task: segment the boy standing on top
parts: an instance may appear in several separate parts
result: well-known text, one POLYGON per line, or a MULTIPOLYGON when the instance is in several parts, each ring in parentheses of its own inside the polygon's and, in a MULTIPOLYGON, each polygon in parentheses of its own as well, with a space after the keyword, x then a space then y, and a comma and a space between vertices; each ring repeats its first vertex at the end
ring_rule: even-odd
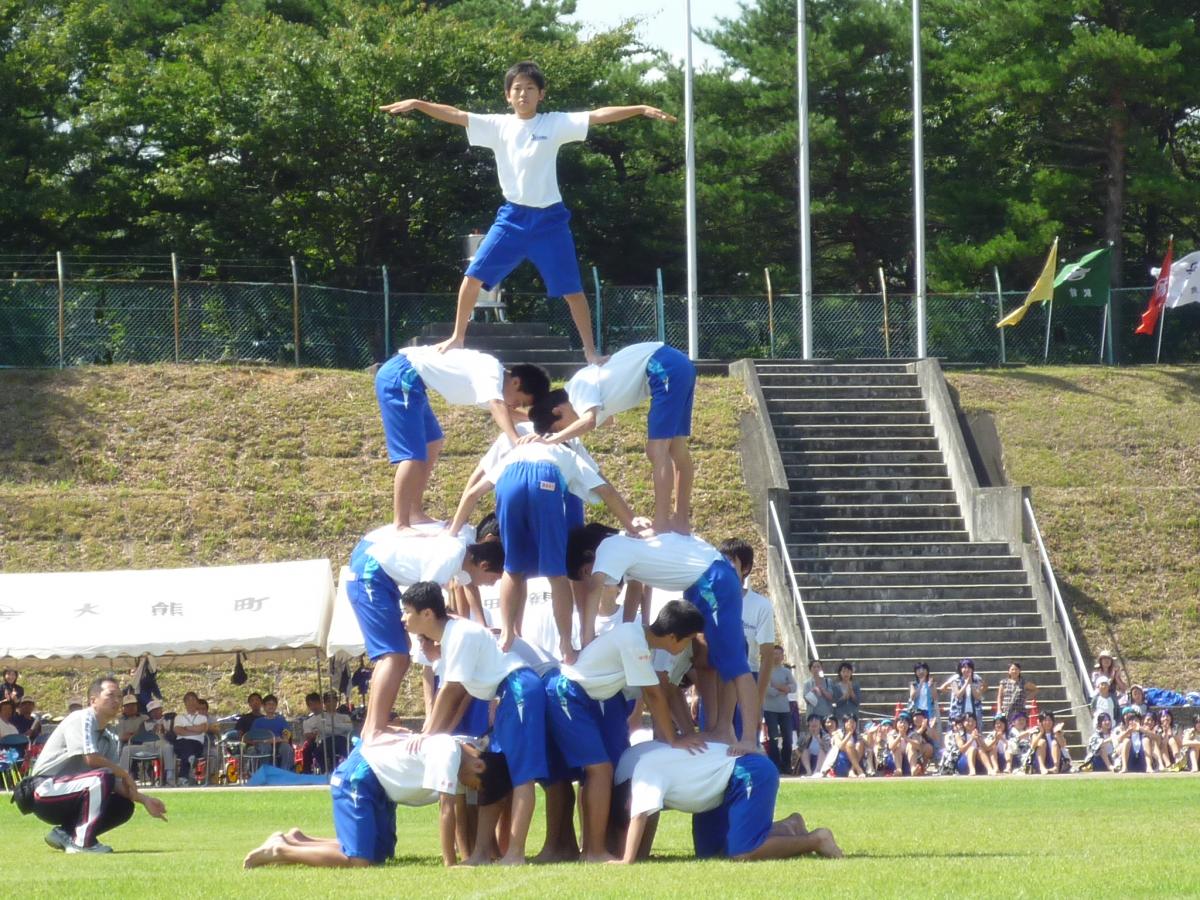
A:
POLYGON ((426 389, 431 387, 452 404, 487 407, 500 431, 514 441, 518 439, 512 420, 510 409, 530 405, 549 390, 550 382, 545 370, 533 364, 518 364, 507 369, 493 356, 465 349, 443 354, 431 347, 404 348, 379 368, 374 383, 383 423, 389 461, 397 467, 394 479, 394 526, 404 532, 431 521, 423 512, 423 496, 443 443, 443 432, 429 405, 426 389))
POLYGON ((513 65, 505 75, 505 96, 513 115, 481 115, 418 99, 408 99, 379 107, 392 116, 418 111, 438 120, 465 128, 470 145, 489 148, 495 155, 501 189, 506 202, 500 207, 494 224, 479 247, 460 287, 454 333, 438 347, 443 351, 462 346, 480 288, 491 289, 523 261, 529 258, 541 274, 548 296, 563 296, 578 330, 587 362, 598 363, 587 302, 582 286, 573 238, 569 226, 570 214, 563 203, 557 183, 556 160, 559 146, 585 140, 590 126, 617 122, 638 116, 673 122, 675 118, 651 106, 604 107, 590 111, 539 113, 538 108, 545 96, 546 79, 535 62, 525 61, 513 65))
POLYGON ((539 435, 551 434, 548 443, 562 443, 577 438, 601 425, 611 417, 637 406, 649 397, 646 452, 651 463, 655 497, 654 530, 659 533, 671 531, 690 534, 690 502, 694 471, 687 440, 690 435, 696 370, 693 364, 681 351, 660 342, 647 342, 626 346, 601 365, 590 365, 577 372, 565 385, 565 400, 557 390, 543 395, 530 409, 530 419, 539 435))

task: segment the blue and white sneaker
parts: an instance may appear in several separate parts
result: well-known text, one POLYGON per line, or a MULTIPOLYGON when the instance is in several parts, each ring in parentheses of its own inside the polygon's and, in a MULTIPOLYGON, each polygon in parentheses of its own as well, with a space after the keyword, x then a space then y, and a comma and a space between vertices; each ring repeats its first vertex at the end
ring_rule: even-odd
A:
POLYGON ((97 842, 89 846, 80 846, 72 841, 66 846, 66 854, 86 853, 91 854, 106 854, 114 852, 110 846, 97 842))
POLYGON ((44 838, 47 845, 56 850, 63 851, 72 843, 72 838, 63 828, 55 826, 44 838))

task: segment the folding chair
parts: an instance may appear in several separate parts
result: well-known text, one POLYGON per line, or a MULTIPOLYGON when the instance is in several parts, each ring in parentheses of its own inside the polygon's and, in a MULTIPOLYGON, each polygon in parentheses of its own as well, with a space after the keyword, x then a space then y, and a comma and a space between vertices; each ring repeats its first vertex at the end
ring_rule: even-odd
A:
POLYGON ((24 778, 22 769, 30 742, 26 735, 8 735, 0 739, 0 782, 7 790, 11 790, 24 778))
POLYGON ((276 760, 276 749, 280 739, 268 729, 251 729, 242 736, 237 759, 238 765, 238 783, 247 784, 254 771, 265 761, 269 764, 274 764, 276 760))
POLYGON ((131 749, 130 756, 130 774, 137 780, 155 785, 162 785, 164 781, 164 768, 165 764, 159 735, 142 730, 134 734, 130 740, 131 749), (139 767, 143 778, 136 778, 139 767), (145 777, 148 770, 149 778, 145 777))

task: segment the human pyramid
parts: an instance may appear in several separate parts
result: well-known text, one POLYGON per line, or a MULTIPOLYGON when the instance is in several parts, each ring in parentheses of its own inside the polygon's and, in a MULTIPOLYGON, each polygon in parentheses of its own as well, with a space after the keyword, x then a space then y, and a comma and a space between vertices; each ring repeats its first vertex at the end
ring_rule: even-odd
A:
POLYGON ((360 742, 331 776, 336 839, 311 838, 298 830, 275 833, 246 857, 245 865, 366 866, 394 855, 396 805, 440 804, 439 840, 444 864, 524 863, 538 784, 544 787, 547 841, 538 861, 634 862, 648 856, 661 809, 692 812, 695 854, 746 860, 842 854, 828 829, 809 830, 798 813, 774 822, 779 773, 756 740, 763 693, 751 673, 742 621, 743 569, 690 531, 693 466, 688 448, 696 371, 683 352, 659 342, 636 343, 602 359, 595 350, 566 211, 558 192, 554 163, 559 145, 585 139, 589 126, 640 116, 675 121, 653 107, 608 107, 584 113, 537 113, 546 82, 535 64, 524 61, 505 74, 505 93, 513 115, 478 115, 415 99, 381 107, 392 115, 415 110, 466 128, 469 142, 494 150, 506 202, 463 278, 453 336, 438 346, 405 348, 379 368, 375 382, 389 459, 394 466, 394 521, 366 534, 352 551, 347 592, 374 668, 360 742), (588 364, 558 390, 536 364, 510 365, 461 345, 480 289, 496 284, 526 258, 535 263, 551 296, 564 295, 579 330, 588 364), (500 434, 470 476, 451 522, 427 517, 422 498, 445 438, 426 395, 431 389, 450 404, 488 408, 500 434), (649 399, 646 449, 654 484, 654 517, 637 517, 580 440, 593 429, 649 399), (414 657, 431 673, 425 722, 420 735, 389 723, 399 687, 414 657), (523 636, 528 578, 548 580, 555 640, 535 642, 523 636), (639 696, 652 719, 655 740, 631 746, 629 723, 639 696), (686 675, 698 687, 708 730, 697 731, 679 686, 686 675), (623 530, 585 522, 584 503, 604 503, 623 530), (499 585, 498 635, 488 628, 482 593, 499 585), (494 491, 496 512, 474 529, 468 522, 480 498, 494 491), (649 624, 646 587, 672 595, 649 624), (580 782, 581 841, 574 834, 575 782, 580 782), (625 589, 623 622, 614 615, 620 590, 625 589))

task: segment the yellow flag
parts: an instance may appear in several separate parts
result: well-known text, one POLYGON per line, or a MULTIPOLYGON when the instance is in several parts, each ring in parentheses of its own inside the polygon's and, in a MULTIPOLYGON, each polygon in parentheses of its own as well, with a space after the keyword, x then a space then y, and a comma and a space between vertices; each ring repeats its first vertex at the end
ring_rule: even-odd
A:
POLYGON ((1021 322, 1031 305, 1037 302, 1043 302, 1051 301, 1053 297, 1058 238, 1056 237, 1051 247, 1042 271, 1023 304, 997 323, 996 327, 1004 327, 1016 325, 1021 322))

